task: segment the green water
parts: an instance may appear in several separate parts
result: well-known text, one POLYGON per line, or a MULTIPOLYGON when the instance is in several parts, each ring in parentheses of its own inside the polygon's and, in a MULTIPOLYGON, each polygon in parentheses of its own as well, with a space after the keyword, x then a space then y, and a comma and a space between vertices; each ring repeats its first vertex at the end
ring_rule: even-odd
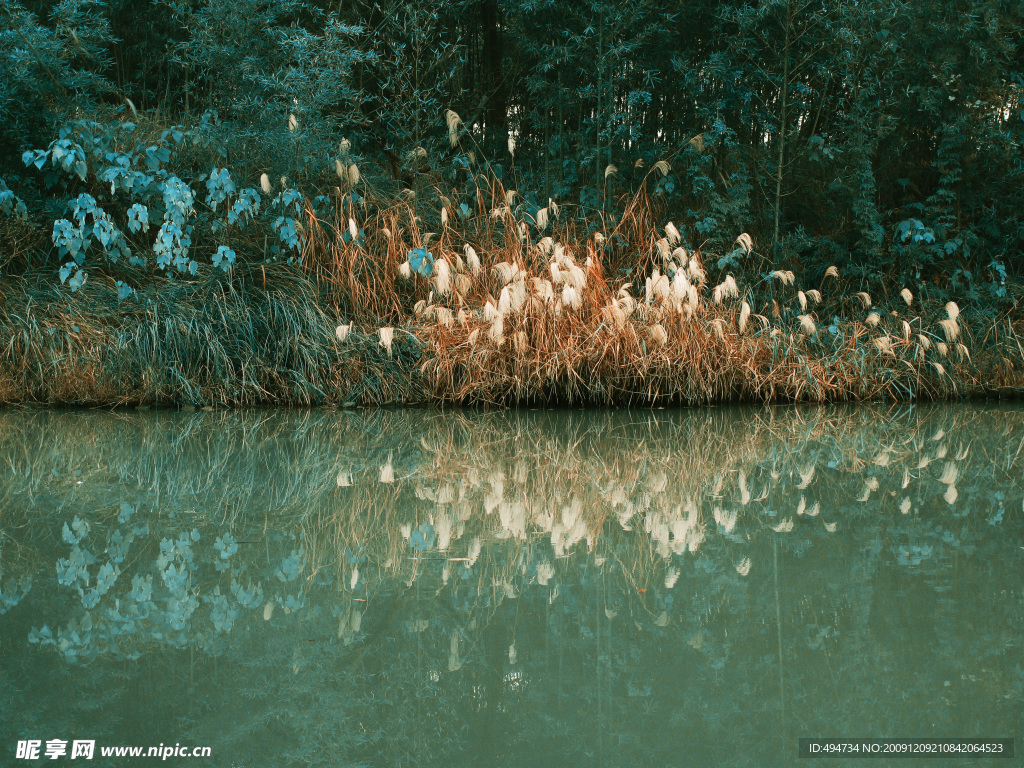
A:
MULTIPOLYGON (((797 760, 799 737, 1021 737, 1024 719, 1024 408, 958 404, 946 407, 513 412, 424 411, 125 413, 21 411, 0 412, 0 765, 396 766, 649 766, 886 765, 896 762, 797 760), (18 760, 17 743, 27 740, 94 740, 94 759, 18 760), (101 746, 209 746, 207 759, 102 757, 101 746)), ((1020 738, 1015 760, 913 760, 908 765, 1020 765, 1020 738)))

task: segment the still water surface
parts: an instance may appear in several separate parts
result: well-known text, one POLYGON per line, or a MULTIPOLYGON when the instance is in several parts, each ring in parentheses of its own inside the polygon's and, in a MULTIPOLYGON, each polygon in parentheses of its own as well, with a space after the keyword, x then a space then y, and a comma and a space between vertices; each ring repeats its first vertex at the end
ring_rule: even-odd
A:
MULTIPOLYGON (((959 404, 953 407, 484 412, 405 410, 322 412, 119 413, 12 411, 0 412, 0 765, 407 766, 746 766, 822 764, 796 758, 799 737, 1014 737, 1024 751, 1024 408, 959 404), (15 760, 16 743, 30 739, 96 740, 94 759, 15 760), (210 746, 211 758, 103 758, 101 746, 210 746)), ((969 764, 1018 765, 1020 758, 969 764)))

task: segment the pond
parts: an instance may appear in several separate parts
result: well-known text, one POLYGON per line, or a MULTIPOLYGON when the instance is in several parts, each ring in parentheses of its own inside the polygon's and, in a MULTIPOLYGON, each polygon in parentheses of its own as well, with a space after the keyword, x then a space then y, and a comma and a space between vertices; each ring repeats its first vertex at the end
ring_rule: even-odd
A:
POLYGON ((758 766, 796 764, 800 738, 851 737, 1015 738, 1024 722, 1024 409, 1001 404, 937 406, 568 411, 352 410, 348 411, 70 412, 10 410, 0 413, 0 750, 2 764, 270 766, 758 766), (175 749, 166 760, 101 753, 113 747, 175 749), (92 761, 71 757, 75 741, 95 742, 92 761), (203 759, 179 756, 192 747, 210 748, 203 759), (38 760, 22 757, 38 740, 38 760))

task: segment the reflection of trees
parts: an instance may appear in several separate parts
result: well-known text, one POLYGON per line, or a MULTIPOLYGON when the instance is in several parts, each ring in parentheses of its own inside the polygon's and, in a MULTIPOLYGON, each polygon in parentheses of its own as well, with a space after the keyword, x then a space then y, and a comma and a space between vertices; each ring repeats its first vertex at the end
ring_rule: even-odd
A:
POLYGON ((905 735, 1013 734, 1012 712, 1021 704, 1020 603, 1006 596, 1020 580, 1020 413, 1006 409, 910 409, 882 416, 864 409, 571 414, 357 413, 152 415, 8 414, 0 418, 1 458, 14 472, 0 485, 4 638, 4 722, 19 733, 49 724, 104 723, 113 743, 178 740, 213 744, 221 755, 273 756, 279 764, 548 765, 552 758, 580 765, 711 763, 758 765, 785 761, 799 736, 845 733, 905 735), (38 648, 23 641, 45 625, 54 632, 52 647, 38 648), (396 481, 380 483, 388 464, 396 481), (96 592, 106 565, 107 591, 96 592))

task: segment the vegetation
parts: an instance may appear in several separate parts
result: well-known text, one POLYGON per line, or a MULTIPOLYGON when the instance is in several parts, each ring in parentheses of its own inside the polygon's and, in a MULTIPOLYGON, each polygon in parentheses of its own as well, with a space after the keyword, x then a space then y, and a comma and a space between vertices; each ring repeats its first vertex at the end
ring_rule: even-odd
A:
POLYGON ((0 525, 4 569, 0 592, 4 637, 0 734, 11 740, 87 730, 101 744, 190 743, 213 746, 215 765, 273 759, 275 765, 467 765, 486 755, 494 765, 542 765, 673 764, 682 752, 701 764, 789 764, 799 738, 836 730, 948 737, 959 730, 1014 732, 1024 695, 1019 602, 1024 418, 1019 408, 994 405, 879 407, 671 410, 408 410, 74 413, 12 408, 0 415, 0 525))
POLYGON ((0 8, 0 67, 8 87, 0 98, 0 322, 4 336, 0 402, 193 404, 447 402, 712 402, 936 397, 1020 386, 1024 349, 1017 337, 1023 233, 1024 19, 1016 4, 1000 0, 915 4, 897 11, 877 1, 822 5, 796 0, 766 0, 747 8, 719 2, 684 11, 662 0, 629 4, 459 0, 446 4, 301 3, 24 0, 0 8))

